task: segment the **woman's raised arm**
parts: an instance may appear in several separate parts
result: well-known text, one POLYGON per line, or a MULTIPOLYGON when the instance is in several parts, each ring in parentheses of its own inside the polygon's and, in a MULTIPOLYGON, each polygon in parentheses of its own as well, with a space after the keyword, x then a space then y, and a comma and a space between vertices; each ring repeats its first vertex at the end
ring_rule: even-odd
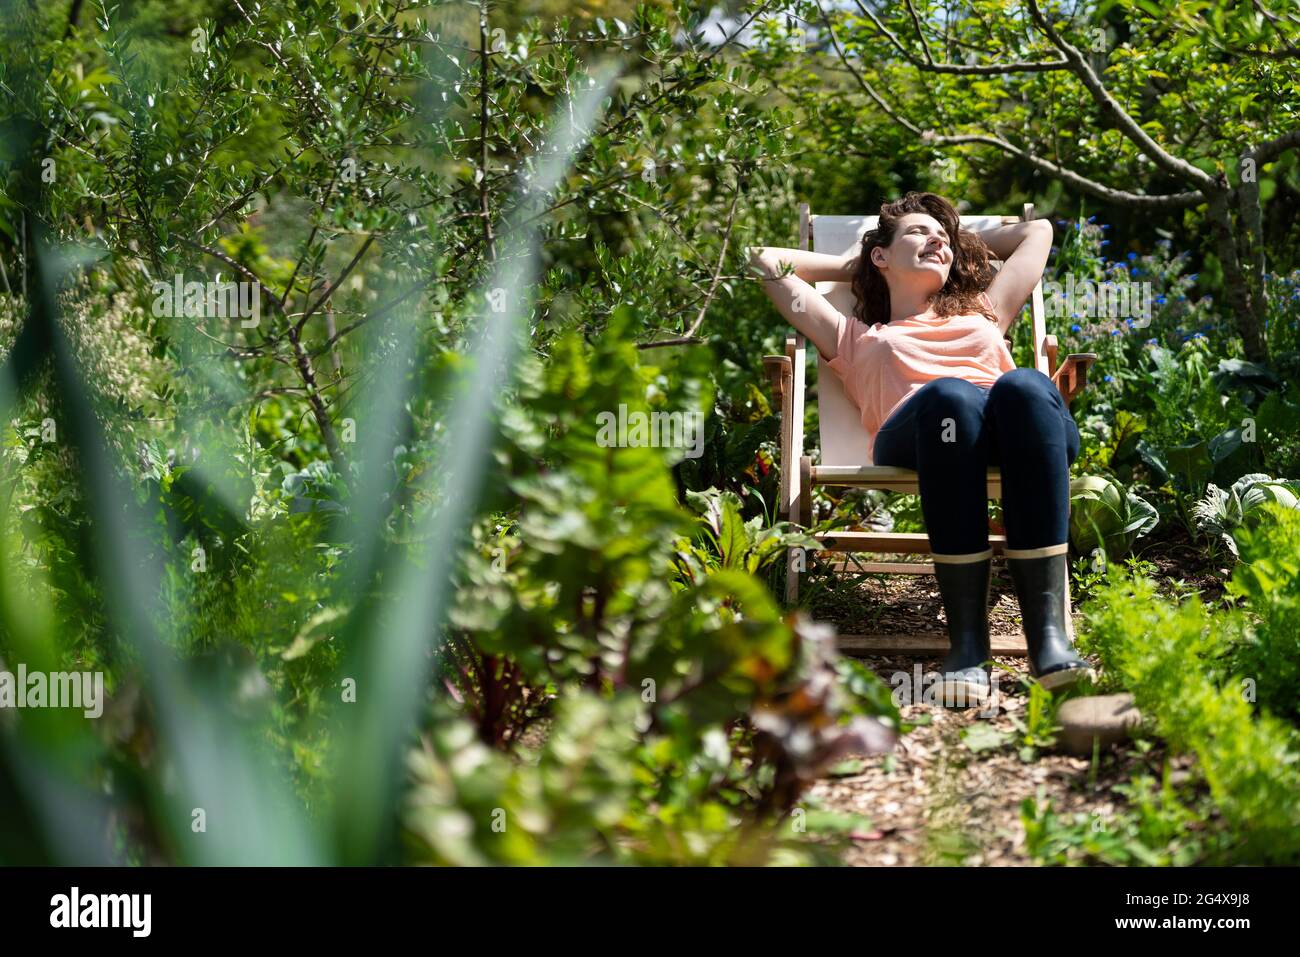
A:
POLYGON ((856 248, 842 256, 781 247, 749 247, 750 263, 761 278, 764 290, 784 318, 813 343, 827 360, 836 358, 839 329, 846 318, 811 284, 821 281, 849 281, 858 255, 856 248))
POLYGON ((978 234, 1002 265, 986 291, 998 318, 1000 331, 1005 334, 1041 278, 1049 256, 1053 233, 1049 220, 1034 220, 999 226, 978 234))

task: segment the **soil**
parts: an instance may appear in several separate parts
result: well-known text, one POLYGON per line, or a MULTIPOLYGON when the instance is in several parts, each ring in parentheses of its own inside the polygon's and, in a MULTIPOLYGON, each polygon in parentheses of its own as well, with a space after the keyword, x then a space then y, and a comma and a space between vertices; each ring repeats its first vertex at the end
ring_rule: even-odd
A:
MULTIPOLYGON (((810 807, 861 815, 869 822, 852 832, 844 863, 855 865, 1026 865, 1036 863, 1026 851, 1020 805, 1028 797, 1047 803, 1059 818, 1085 814, 1101 829, 1122 808, 1123 800, 1112 788, 1144 769, 1158 777, 1167 756, 1162 743, 1145 734, 1143 748, 1131 741, 1101 753, 1093 760, 1039 748, 1022 753, 1023 735, 1015 722, 1023 720, 1028 699, 1027 661, 1022 656, 993 659, 1016 675, 1001 674, 997 711, 979 707, 960 710, 922 703, 904 705, 900 710, 905 722, 929 721, 903 735, 892 754, 860 757, 850 776, 829 776, 816 783, 805 797, 810 807), (1007 736, 1002 746, 980 748, 979 729, 969 745, 963 738, 968 729, 981 724, 1007 736)), ((932 575, 867 575, 842 579, 810 597, 810 612, 847 634, 945 634, 940 597, 932 575)), ((1228 572, 1206 562, 1204 545, 1194 547, 1184 537, 1173 534, 1143 542, 1137 557, 1156 566, 1158 579, 1171 594, 1196 590, 1210 603, 1221 597, 1228 572)), ((990 599, 990 628, 994 635, 1019 635, 1018 603, 1004 566, 995 560, 990 599)), ((939 669, 942 657, 896 656, 861 659, 887 682, 898 670, 911 674, 919 663, 922 673, 939 669)), ((1190 767, 1190 757, 1170 759, 1175 770, 1190 767)), ((1075 595, 1075 632, 1084 627, 1075 595)))

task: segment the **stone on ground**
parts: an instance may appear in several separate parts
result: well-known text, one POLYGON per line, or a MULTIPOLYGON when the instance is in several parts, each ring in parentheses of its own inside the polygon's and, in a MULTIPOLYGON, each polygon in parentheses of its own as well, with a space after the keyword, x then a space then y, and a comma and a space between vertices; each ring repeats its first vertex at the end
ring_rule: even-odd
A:
POLYGON ((1058 710, 1058 720, 1062 727, 1059 741, 1062 748, 1070 754, 1085 756, 1092 754, 1094 738, 1098 740, 1100 748, 1105 749, 1124 739, 1133 727, 1140 723, 1141 715, 1134 705, 1132 694, 1127 693, 1073 698, 1063 703, 1058 710))

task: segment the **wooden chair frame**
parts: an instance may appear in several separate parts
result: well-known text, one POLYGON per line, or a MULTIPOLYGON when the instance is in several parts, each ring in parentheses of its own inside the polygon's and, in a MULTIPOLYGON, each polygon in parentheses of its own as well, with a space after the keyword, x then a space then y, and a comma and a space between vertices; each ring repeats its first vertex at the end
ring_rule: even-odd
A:
MULTIPOLYGON (((786 338, 785 355, 764 357, 763 361, 780 411, 779 514, 795 524, 810 527, 812 489, 817 486, 840 486, 915 493, 919 490, 916 471, 888 466, 817 465, 805 451, 804 416, 807 399, 805 381, 807 350, 804 336, 797 334, 786 338)), ((1058 365, 1057 337, 1047 334, 1041 278, 1032 291, 1030 310, 1034 344, 1034 365, 1053 380, 1067 406, 1086 387, 1089 366, 1099 358, 1094 353, 1070 354, 1058 365)), ((882 533, 854 530, 815 534, 826 550, 837 553, 900 554, 933 554, 926 533, 882 533)), ((843 635, 840 640, 841 650, 859 653, 942 653, 948 649, 947 637, 843 635)), ((857 562, 859 571, 887 574, 934 574, 933 562, 857 562)), ((791 548, 787 553, 786 601, 798 601, 803 549, 791 548)), ((814 247, 817 218, 806 203, 800 205, 800 249, 814 247)), ((1028 654, 1022 636, 992 639, 994 654, 1028 654)), ((988 470, 989 499, 1001 499, 1000 469, 988 470)), ((1022 217, 1000 216, 1003 225, 1035 219, 1033 204, 1024 204, 1022 217)), ((1005 548, 1004 534, 989 535, 994 554, 1001 555, 1005 548)), ((1066 583, 1067 623, 1070 606, 1068 572, 1066 583)), ((965 216, 964 221, 989 217, 965 216)))

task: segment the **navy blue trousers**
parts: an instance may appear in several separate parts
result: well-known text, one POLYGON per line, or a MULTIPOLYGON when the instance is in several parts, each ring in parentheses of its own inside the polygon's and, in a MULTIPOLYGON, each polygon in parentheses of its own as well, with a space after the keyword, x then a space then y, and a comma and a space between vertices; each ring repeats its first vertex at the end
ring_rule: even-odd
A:
POLYGON ((1069 506, 1069 467, 1079 453, 1080 433, 1055 385, 1043 372, 1025 366, 1005 373, 989 388, 955 377, 937 378, 920 388, 883 424, 874 441, 873 463, 917 470, 922 510, 933 553, 960 555, 982 552, 989 547, 986 471, 992 466, 1001 469, 1003 515, 1008 549, 1035 549, 1067 541, 1069 506))

